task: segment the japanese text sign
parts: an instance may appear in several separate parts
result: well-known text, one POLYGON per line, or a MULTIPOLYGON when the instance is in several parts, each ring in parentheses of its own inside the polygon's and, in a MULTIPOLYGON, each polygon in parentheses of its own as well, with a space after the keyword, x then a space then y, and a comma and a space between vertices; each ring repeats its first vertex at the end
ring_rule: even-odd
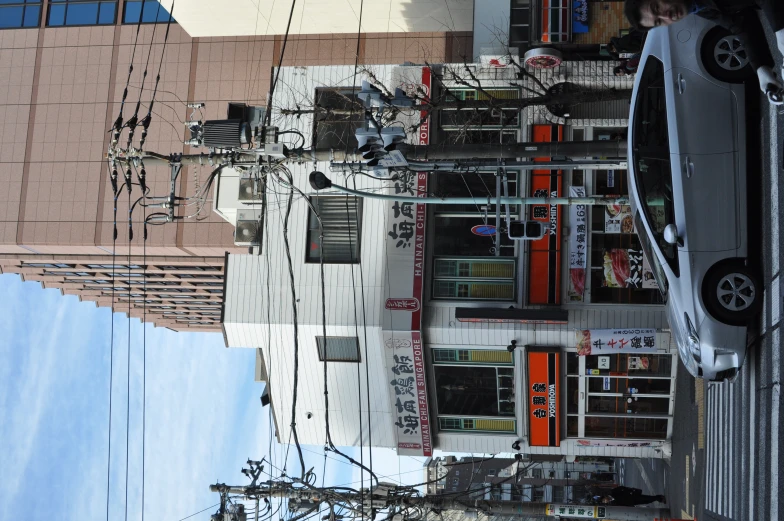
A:
POLYGON ((560 370, 560 352, 528 352, 528 382, 529 439, 531 446, 560 446, 560 401, 559 392, 560 370))
POLYGON ((576 341, 577 353, 581 356, 614 353, 652 353, 657 352, 658 348, 655 329, 625 328, 617 329, 603 329, 581 330, 576 331, 576 341))
MULTIPOLYGON (((584 296, 588 248, 587 225, 587 216, 588 210, 586 205, 571 205, 569 209, 569 261, 570 279, 568 292, 570 301, 583 301, 584 296)), ((570 197, 585 197, 586 192, 584 186, 570 186, 570 197)))

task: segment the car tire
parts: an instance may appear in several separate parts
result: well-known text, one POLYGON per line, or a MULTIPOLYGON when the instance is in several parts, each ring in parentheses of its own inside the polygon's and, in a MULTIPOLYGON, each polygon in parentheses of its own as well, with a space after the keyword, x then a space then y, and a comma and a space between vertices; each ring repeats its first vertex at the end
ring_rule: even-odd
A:
POLYGON ((701 51, 702 62, 708 73, 717 80, 729 83, 742 83, 754 76, 754 72, 749 62, 744 48, 737 37, 722 27, 715 27, 708 32, 703 40, 701 51))
POLYGON ((724 323, 732 325, 744 325, 761 311, 763 300, 763 288, 760 277, 752 270, 739 261, 720 264, 713 268, 703 282, 703 298, 707 309, 714 318, 724 323))

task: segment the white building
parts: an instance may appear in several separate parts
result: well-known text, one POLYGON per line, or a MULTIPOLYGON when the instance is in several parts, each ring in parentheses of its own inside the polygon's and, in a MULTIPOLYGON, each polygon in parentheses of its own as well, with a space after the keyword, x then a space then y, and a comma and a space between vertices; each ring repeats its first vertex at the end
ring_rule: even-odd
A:
MULTIPOLYGON (((624 208, 512 207, 513 219, 540 219, 552 227, 544 239, 528 243, 476 235, 476 225, 494 224, 495 210, 486 197, 495 194, 494 174, 419 174, 392 182, 331 171, 328 163, 288 165, 296 188, 289 215, 286 176, 268 178, 265 197, 238 198, 241 180, 237 173, 223 172, 217 189, 216 210, 237 227, 239 241, 244 220, 251 225, 263 215, 261 248, 252 254, 228 256, 223 324, 227 346, 260 348, 272 403, 280 442, 290 441, 294 388, 297 402, 294 418, 300 443, 324 444, 327 410, 332 441, 337 445, 371 444, 396 448, 400 454, 431 456, 433 449, 472 453, 521 452, 534 455, 569 456, 666 457, 670 451, 677 359, 657 290, 646 281, 638 239, 624 223, 624 208), (324 171, 335 184, 377 193, 400 195, 434 193, 476 197, 476 205, 439 206, 349 197, 333 189, 316 192, 307 182, 312 170, 324 171), (593 355, 577 349, 581 331, 589 332, 593 355), (323 242, 311 205, 320 213, 324 229, 323 242), (288 237, 293 283, 290 278, 284 229, 288 237), (323 307, 320 255, 324 255, 323 307), (324 408, 325 369, 329 406, 324 408)), ((326 116, 273 114, 273 121, 282 129, 300 131, 306 143, 336 148, 349 147, 359 117, 341 110, 362 78, 435 95, 446 85, 454 98, 479 99, 488 92, 516 100, 524 92, 512 69, 488 69, 471 65, 484 88, 469 88, 424 66, 378 66, 355 75, 351 66, 283 68, 276 107, 334 107, 326 116)), ((576 117, 559 117, 557 108, 532 107, 498 114, 500 124, 475 126, 456 110, 427 118, 409 142, 565 140, 601 139, 623 131, 626 125, 616 101, 582 109, 576 117)), ((582 190, 589 194, 625 194, 626 172, 594 170, 517 172, 508 170, 509 190, 520 195, 582 190)), ((612 63, 569 63, 537 75, 546 88, 561 82, 628 87, 611 76, 612 63)), ((286 135, 286 141, 294 148, 298 136, 286 135)), ((407 114, 400 120, 415 121, 420 114, 407 114)))

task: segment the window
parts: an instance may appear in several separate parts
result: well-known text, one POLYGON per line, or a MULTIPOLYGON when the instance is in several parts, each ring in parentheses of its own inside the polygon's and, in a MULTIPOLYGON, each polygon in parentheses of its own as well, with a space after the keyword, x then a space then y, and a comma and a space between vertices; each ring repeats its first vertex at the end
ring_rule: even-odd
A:
MULTIPOLYGON (((487 203, 488 197, 496 198, 496 179, 494 174, 482 174, 467 175, 436 174, 436 193, 442 192, 457 197, 474 197, 477 204, 453 205, 438 205, 432 210, 435 233, 433 243, 433 274, 431 294, 434 299, 489 301, 514 301, 517 297, 517 261, 515 255, 518 246, 505 233, 501 233, 496 245, 496 236, 482 236, 474 234, 472 230, 476 225, 495 224, 496 205, 487 203)), ((517 195, 517 173, 511 173, 507 184, 510 196, 517 195)), ((510 205, 511 219, 518 219, 520 214, 518 205, 510 205)), ((506 209, 500 208, 503 216, 506 209)))
POLYGON ((330 336, 326 337, 320 336, 316 336, 316 342, 320 361, 341 362, 360 362, 360 357, 358 337, 336 337, 330 336))
POLYGON ((669 223, 674 222, 673 183, 673 176, 670 164, 670 152, 664 81, 664 67, 661 61, 652 57, 646 63, 639 85, 632 126, 632 156, 637 190, 642 203, 641 210, 652 231, 654 242, 659 246, 675 276, 679 275, 678 253, 677 247, 664 241, 664 227, 669 223))
POLYGON ((115 18, 117 4, 116 0, 103 2, 80 0, 50 0, 47 26, 72 26, 95 25, 111 25, 115 23, 115 18))
POLYGON ((538 15, 541 19, 539 21, 539 38, 541 42, 550 43, 565 43, 571 41, 571 32, 572 0, 551 0, 547 3, 541 3, 539 6, 538 15))
POLYGON ((355 130, 364 123, 364 104, 357 98, 358 88, 326 88, 316 90, 315 99, 315 105, 318 110, 314 118, 315 148, 326 149, 332 148, 353 150, 357 145, 355 130))
POLYGON ((514 384, 514 363, 511 353, 505 350, 434 349, 433 354, 436 394, 436 405, 440 430, 494 432, 515 432, 516 424, 514 417, 516 408, 514 384))
POLYGON ((157 266, 156 269, 163 271, 222 271, 222 267, 218 266, 182 266, 167 265, 163 266, 157 266))
POLYGON ((61 268, 66 269, 75 267, 75 265, 68 264, 50 263, 23 263, 21 267, 26 268, 61 268))
POLYGON ((38 27, 40 23, 40 19, 42 3, 41 0, 3 0, 0 3, 0 29, 13 28, 21 28, 38 27))
POLYGON ((146 0, 142 1, 134 0, 124 2, 123 24, 129 24, 138 23, 141 11, 141 23, 163 23, 174 20, 166 9, 157 0, 146 0))
MULTIPOLYGON (((515 108, 503 109, 491 109, 488 101, 488 107, 477 110, 473 108, 463 109, 445 109, 439 112, 439 131, 444 133, 444 141, 449 144, 476 143, 513 143, 518 141, 518 131, 520 127, 520 110, 515 108)), ((451 89, 450 94, 447 98, 447 102, 498 100, 511 100, 520 98, 519 89, 486 89, 482 91, 474 89, 451 89)))
POLYGON ((361 198, 355 197, 333 196, 311 197, 311 202, 319 217, 311 209, 309 217, 308 225, 306 262, 321 262, 322 258, 324 263, 359 263, 359 248, 362 204, 361 198), (323 233, 323 239, 319 236, 323 233))
POLYGON ((518 48, 522 53, 524 49, 529 48, 530 36, 530 0, 511 0, 510 19, 509 46, 518 48))
POLYGON ((95 264, 89 264, 85 266, 90 269, 115 270, 142 269, 145 267, 137 265, 133 265, 127 266, 129 265, 95 264))

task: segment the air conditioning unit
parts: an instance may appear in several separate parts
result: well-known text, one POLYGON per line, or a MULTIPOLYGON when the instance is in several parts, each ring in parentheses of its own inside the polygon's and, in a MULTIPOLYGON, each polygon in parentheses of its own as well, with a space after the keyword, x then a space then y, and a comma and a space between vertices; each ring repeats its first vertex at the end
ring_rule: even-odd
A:
POLYGON ((237 216, 234 237, 234 242, 236 246, 256 246, 260 245, 262 234, 261 228, 262 224, 262 216, 260 210, 242 210, 237 212, 237 216))
POLYGON ((245 204, 262 203, 262 196, 259 185, 260 183, 255 179, 251 177, 244 177, 239 180, 238 201, 245 204))

